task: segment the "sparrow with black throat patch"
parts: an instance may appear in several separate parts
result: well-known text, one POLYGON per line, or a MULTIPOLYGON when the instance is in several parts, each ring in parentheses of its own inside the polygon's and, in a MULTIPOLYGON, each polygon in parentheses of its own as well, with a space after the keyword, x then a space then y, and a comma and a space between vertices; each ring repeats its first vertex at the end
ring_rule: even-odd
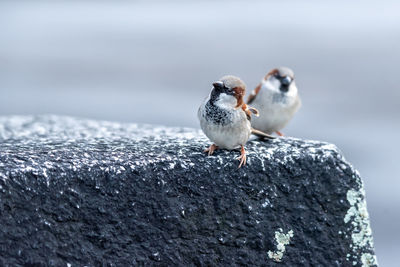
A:
POLYGON ((198 116, 201 128, 205 134, 213 143, 206 151, 211 156, 216 149, 221 148, 231 150, 240 148, 241 155, 236 159, 240 160, 239 168, 246 163, 246 154, 244 146, 248 140, 251 134, 273 139, 274 137, 252 128, 250 121, 252 113, 258 116, 258 112, 255 108, 250 108, 244 103, 243 99, 246 87, 243 81, 237 77, 229 75, 223 77, 219 80, 213 83, 213 87, 210 94, 200 106, 198 112, 198 116))
POLYGON ((286 67, 280 67, 272 70, 266 75, 258 86, 253 90, 252 94, 248 97, 247 104, 250 104, 259 111, 259 117, 253 119, 251 123, 254 128, 269 134, 276 133, 280 136, 284 135, 279 131, 286 126, 300 107, 301 105, 301 100, 298 94, 298 90, 294 80, 294 74, 292 70, 286 67))

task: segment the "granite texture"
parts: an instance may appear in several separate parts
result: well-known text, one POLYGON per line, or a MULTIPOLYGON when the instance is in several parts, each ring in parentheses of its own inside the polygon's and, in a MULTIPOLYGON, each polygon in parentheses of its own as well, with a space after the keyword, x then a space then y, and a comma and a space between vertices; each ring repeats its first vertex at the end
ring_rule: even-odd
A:
POLYGON ((12 116, 0 118, 0 266, 128 266, 132 265, 181 266, 249 265, 260 266, 376 266, 376 262, 361 178, 334 145, 322 142, 287 138, 265 141, 250 140, 246 146, 248 157, 247 165, 237 170, 239 151, 217 150, 213 156, 208 157, 201 151, 210 144, 200 130, 105 122, 55 116, 12 116))

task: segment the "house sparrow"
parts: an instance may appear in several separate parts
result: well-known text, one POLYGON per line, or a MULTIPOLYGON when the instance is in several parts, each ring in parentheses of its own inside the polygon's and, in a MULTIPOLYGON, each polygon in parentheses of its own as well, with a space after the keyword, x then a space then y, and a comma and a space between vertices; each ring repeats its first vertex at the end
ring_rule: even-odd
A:
POLYGON ((286 67, 280 67, 272 70, 266 75, 258 86, 253 90, 252 94, 248 97, 247 104, 250 104, 259 110, 260 116, 252 121, 252 127, 269 134, 275 132, 280 136, 284 135, 279 131, 287 125, 287 124, 296 112, 301 107, 301 102, 294 79, 294 74, 292 70, 286 67))
POLYGON ((247 107, 243 100, 245 93, 245 85, 243 81, 237 77, 229 75, 223 77, 218 81, 213 83, 213 88, 210 94, 201 105, 198 111, 198 117, 200 122, 201 128, 205 134, 213 143, 209 148, 204 151, 211 155, 216 149, 221 148, 231 150, 240 147, 241 155, 236 159, 240 160, 239 168, 246 163, 246 154, 244 146, 252 133, 261 136, 268 138, 274 138, 274 137, 256 130, 252 129, 250 121, 252 113, 258 115, 258 110, 247 107))

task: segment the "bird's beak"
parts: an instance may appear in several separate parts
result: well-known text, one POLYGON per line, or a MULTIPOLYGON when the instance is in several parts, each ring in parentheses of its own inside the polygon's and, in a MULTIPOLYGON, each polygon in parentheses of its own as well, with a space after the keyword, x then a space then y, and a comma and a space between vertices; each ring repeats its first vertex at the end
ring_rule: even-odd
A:
POLYGON ((293 80, 289 77, 287 76, 281 79, 281 81, 282 85, 286 86, 290 85, 290 84, 292 81, 293 80))
POLYGON ((213 83, 213 87, 217 89, 222 89, 224 85, 223 86, 223 82, 219 81, 213 83))

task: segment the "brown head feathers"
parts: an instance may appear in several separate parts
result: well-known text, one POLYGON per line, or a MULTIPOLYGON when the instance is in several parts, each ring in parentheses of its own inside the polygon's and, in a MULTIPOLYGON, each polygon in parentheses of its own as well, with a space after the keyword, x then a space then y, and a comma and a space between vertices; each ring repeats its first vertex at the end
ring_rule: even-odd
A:
POLYGON ((264 78, 264 80, 266 80, 270 77, 272 76, 287 77, 291 77, 289 78, 294 79, 294 73, 290 68, 284 67, 278 67, 273 69, 269 72, 268 73, 264 78))

